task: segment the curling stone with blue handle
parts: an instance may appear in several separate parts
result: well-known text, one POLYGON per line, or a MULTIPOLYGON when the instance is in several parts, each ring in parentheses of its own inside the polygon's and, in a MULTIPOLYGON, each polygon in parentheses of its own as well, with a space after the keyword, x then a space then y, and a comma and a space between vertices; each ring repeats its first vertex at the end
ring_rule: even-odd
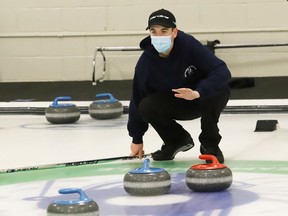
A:
POLYGON ((91 103, 89 107, 89 113, 92 118, 97 119, 113 119, 121 117, 121 116, 123 113, 123 107, 121 103, 116 99, 115 99, 111 93, 102 93, 96 95, 96 100, 91 103), (102 99, 105 98, 107 99, 102 99))
POLYGON ((96 202, 89 198, 82 189, 76 188, 68 188, 64 189, 60 189, 59 192, 61 194, 72 194, 76 193, 80 195, 79 199, 73 200, 57 200, 53 202, 48 206, 47 211, 47 216, 73 215, 82 216, 99 216, 99 208, 96 202))
POLYGON ((54 124, 60 124, 73 123, 79 120, 80 116, 80 110, 75 104, 69 103, 57 103, 60 101, 70 101, 71 99, 71 97, 63 96, 64 97, 59 97, 55 98, 52 104, 46 109, 45 114, 47 121, 54 124))
POLYGON ((152 196, 159 195, 167 193, 170 189, 171 185, 171 178, 169 173, 165 170, 161 168, 153 168, 149 167, 149 159, 145 159, 141 168, 134 169, 129 171, 124 177, 124 188, 127 193, 131 195, 138 196, 152 196))
POLYGON ((186 185, 192 190, 198 192, 212 192, 221 191, 225 190, 231 186, 233 178, 232 176, 232 172, 226 165, 222 164, 220 164, 218 160, 215 156, 211 155, 200 155, 199 158, 205 160, 210 160, 213 162, 211 163, 201 164, 195 165, 188 169, 186 173, 186 185))

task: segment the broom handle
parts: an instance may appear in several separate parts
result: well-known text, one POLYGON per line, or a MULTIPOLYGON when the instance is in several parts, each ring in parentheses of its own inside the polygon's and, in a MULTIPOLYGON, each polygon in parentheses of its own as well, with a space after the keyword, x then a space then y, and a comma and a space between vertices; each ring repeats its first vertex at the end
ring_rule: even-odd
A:
MULTIPOLYGON (((101 159, 87 160, 71 162, 67 162, 50 164, 33 166, 22 167, 16 168, 6 169, 2 169, 0 170, 0 174, 5 173, 12 173, 26 171, 32 171, 37 170, 48 169, 64 167, 78 166, 83 165, 96 164, 100 162, 108 161, 123 160, 131 160, 140 158, 137 156, 119 156, 117 157, 103 158, 101 159)), ((150 155, 151 154, 144 154, 143 157, 144 158, 150 155)))

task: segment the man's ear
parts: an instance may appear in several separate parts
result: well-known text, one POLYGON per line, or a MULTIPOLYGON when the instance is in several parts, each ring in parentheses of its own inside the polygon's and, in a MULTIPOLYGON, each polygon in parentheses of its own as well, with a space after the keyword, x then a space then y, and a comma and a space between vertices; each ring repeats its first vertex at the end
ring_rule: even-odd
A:
POLYGON ((178 29, 176 28, 174 28, 172 34, 173 38, 176 38, 178 33, 178 29))

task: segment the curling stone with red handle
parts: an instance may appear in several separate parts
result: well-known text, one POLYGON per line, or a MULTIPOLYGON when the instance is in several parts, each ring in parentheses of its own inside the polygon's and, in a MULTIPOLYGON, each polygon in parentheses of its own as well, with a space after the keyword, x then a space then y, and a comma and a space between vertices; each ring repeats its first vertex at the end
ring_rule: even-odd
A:
POLYGON ((46 109, 45 114, 47 121, 54 124, 60 124, 73 123, 79 120, 80 116, 80 110, 75 104, 69 103, 57 103, 60 101, 69 101, 73 98, 66 96, 62 96, 64 97, 59 97, 55 98, 52 104, 46 109))
POLYGON ((88 110, 91 117, 95 119, 113 119, 121 117, 121 116, 123 113, 123 107, 121 103, 116 99, 114 98, 112 94, 108 93, 104 93, 100 94, 97 94, 96 96, 96 100, 91 103, 88 110), (107 99, 102 99, 105 98, 107 99))
POLYGON ((199 158, 205 160, 211 160, 212 162, 213 163, 201 164, 195 165, 188 169, 186 173, 186 185, 192 190, 198 192, 211 192, 222 191, 230 187, 232 183, 233 178, 232 176, 232 172, 226 165, 222 164, 220 164, 216 157, 212 155, 200 155, 199 158))
POLYGON ((78 188, 68 188, 64 189, 60 189, 59 192, 61 194, 71 194, 76 193, 80 195, 79 199, 73 200, 57 200, 53 202, 48 206, 47 211, 47 216, 62 216, 66 215, 89 216, 99 216, 99 208, 97 204, 97 203, 87 196, 83 190, 78 188))
POLYGON ((161 168, 153 168, 149 167, 149 159, 145 159, 141 168, 134 169, 129 171, 124 177, 124 188, 127 193, 131 195, 138 196, 152 196, 159 195, 167 193, 170 189, 171 185, 171 178, 169 173, 165 170, 161 168))

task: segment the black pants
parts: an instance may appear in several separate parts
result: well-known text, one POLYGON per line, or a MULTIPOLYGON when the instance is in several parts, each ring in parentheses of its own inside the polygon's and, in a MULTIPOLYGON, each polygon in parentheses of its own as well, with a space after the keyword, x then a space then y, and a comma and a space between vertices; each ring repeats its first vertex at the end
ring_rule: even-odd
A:
POLYGON ((155 93, 143 99, 139 105, 139 113, 146 122, 150 123, 157 132, 165 144, 172 145, 179 145, 186 144, 185 141, 191 135, 175 120, 192 120, 201 117, 201 133, 199 136, 199 140, 202 145, 208 147, 217 147, 222 137, 219 133, 218 123, 220 115, 227 103, 229 98, 229 93, 227 93, 206 99, 198 99, 190 101, 188 100, 176 98, 173 93, 155 93))

